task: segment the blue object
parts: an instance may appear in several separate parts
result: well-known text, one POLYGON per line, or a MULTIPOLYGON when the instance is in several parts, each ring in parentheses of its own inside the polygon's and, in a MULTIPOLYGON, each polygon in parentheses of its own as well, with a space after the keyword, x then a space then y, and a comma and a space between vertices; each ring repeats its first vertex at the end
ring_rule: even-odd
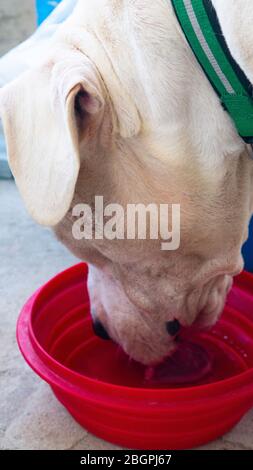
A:
POLYGON ((1 127, 1 123, 0 125, 0 179, 8 179, 12 178, 12 175, 8 164, 6 150, 5 142, 1 127))
POLYGON ((38 24, 40 25, 49 15, 53 10, 60 2, 62 0, 36 0, 37 18, 38 24))
POLYGON ((243 249, 242 251, 245 262, 245 269, 248 271, 253 272, 253 218, 252 218, 250 223, 249 230, 249 236, 247 242, 244 244, 243 249))

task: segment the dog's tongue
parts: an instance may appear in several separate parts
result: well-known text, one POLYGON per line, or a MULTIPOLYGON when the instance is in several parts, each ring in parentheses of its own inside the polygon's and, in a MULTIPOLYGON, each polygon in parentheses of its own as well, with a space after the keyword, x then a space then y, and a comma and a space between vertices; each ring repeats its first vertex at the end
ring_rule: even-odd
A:
POLYGON ((191 343, 191 342, 184 340, 179 345, 177 349, 173 355, 165 360, 163 363, 155 367, 150 367, 146 369, 145 380, 151 384, 164 385, 188 385, 195 384, 203 379, 211 370, 211 361, 207 353, 200 345, 191 343))

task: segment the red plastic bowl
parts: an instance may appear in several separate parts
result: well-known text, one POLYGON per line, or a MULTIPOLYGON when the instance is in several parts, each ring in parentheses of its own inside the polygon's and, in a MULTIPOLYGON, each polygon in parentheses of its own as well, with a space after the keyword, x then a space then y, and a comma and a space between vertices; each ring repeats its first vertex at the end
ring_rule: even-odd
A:
POLYGON ((20 349, 29 365, 51 386, 56 396, 78 422, 91 432, 104 439, 125 447, 147 449, 182 449, 195 447, 214 439, 223 434, 236 424, 253 404, 253 276, 244 272, 237 278, 222 317, 218 324, 208 332, 198 332, 190 339, 205 349, 212 359, 210 371, 193 385, 155 385, 146 381, 143 367, 135 362, 131 362, 113 342, 105 342, 94 335, 89 314, 89 304, 86 283, 88 269, 85 264, 78 264, 57 276, 36 292, 23 308, 17 326, 17 336, 20 349))

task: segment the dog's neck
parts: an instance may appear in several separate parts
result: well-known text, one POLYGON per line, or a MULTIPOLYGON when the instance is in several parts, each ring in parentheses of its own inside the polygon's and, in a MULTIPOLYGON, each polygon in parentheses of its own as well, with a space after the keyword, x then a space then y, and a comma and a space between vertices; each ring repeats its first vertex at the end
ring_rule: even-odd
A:
POLYGON ((252 23, 253 19, 252 0, 245 0, 242 2, 238 2, 238 0, 211 0, 216 10, 221 26, 222 30, 229 48, 233 56, 252 83, 253 81, 253 36, 252 23))
POLYGON ((249 144, 253 144, 253 87, 245 74, 233 57, 226 43, 213 5, 211 0, 206 0, 195 2, 192 0, 171 0, 177 17, 187 40, 189 44, 204 72, 218 96, 223 106, 227 111, 232 119, 239 134, 244 141, 249 144))
MULTIPOLYGON (((252 0, 245 0, 242 2, 238 2, 238 0, 212 0, 212 3, 216 11, 224 37, 232 55, 252 84, 253 82, 253 38, 252 21, 253 19, 252 0)), ((252 157, 252 152, 249 151, 251 155, 252 157)))

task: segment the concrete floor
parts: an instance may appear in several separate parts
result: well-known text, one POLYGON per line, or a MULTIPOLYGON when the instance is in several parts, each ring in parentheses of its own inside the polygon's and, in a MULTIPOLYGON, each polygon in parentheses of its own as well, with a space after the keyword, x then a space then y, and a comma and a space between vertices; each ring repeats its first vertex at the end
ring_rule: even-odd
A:
MULTIPOLYGON (((36 29, 36 17, 34 5, 36 0, 0 0, 0 57, 24 40, 36 29)), ((10 177, 10 173, 4 152, 4 146, 0 122, 0 177, 10 177)))
MULTIPOLYGON (((0 181, 0 345, 0 449, 76 449, 93 450, 114 449, 115 447, 96 438, 80 427, 57 401, 48 386, 44 383, 30 370, 21 356, 16 343, 15 334, 16 321, 21 307, 34 290, 56 273, 77 262, 55 239, 51 232, 34 224, 26 213, 13 181, 0 181)), ((0 55, 27 37, 35 28, 34 0, 0 0, 0 55)), ((234 430, 224 437, 204 447, 204 449, 253 449, 253 410, 241 422, 234 430)))
POLYGON ((0 56, 27 38, 34 30, 36 26, 35 12, 34 5, 36 0, 0 0, 0 56))

